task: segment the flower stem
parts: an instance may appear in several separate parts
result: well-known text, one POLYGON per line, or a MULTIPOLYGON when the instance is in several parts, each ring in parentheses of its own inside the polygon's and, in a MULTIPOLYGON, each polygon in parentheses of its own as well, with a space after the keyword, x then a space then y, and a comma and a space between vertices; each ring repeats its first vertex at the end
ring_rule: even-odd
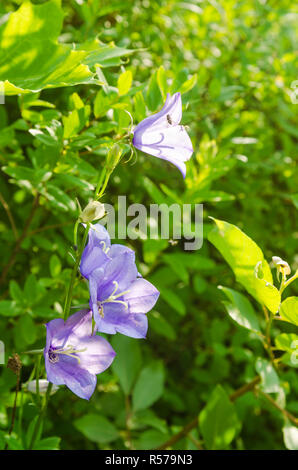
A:
POLYGON ((41 355, 37 355, 36 362, 36 395, 38 407, 40 408, 41 404, 40 394, 39 385, 40 366, 41 359, 41 355))
POLYGON ((43 407, 40 413, 34 429, 29 447, 29 450, 32 450, 39 432, 40 430, 41 425, 46 412, 48 403, 52 388, 53 384, 49 383, 47 390, 43 407))
POLYGON ((295 274, 285 282, 283 282, 280 288, 280 292, 282 295, 282 293, 286 288, 287 287, 296 279, 298 278, 298 269, 295 274))
POLYGON ((70 283, 68 289, 64 307, 64 321, 66 321, 69 315, 71 302, 72 298, 72 293, 76 277, 82 254, 84 249, 88 234, 89 230, 90 224, 88 223, 85 229, 82 241, 78 252, 77 252, 75 264, 72 271, 70 283))
POLYGON ((95 199, 97 200, 101 198, 106 188, 110 177, 112 172, 111 171, 107 173, 106 174, 106 169, 105 171, 105 178, 103 183, 101 187, 101 190, 99 184, 97 188, 96 187, 95 199))

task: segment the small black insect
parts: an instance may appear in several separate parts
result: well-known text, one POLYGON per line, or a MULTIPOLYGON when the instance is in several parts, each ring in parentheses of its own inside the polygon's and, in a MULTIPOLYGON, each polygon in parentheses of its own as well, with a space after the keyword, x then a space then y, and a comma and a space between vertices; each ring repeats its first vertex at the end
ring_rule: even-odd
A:
POLYGON ((171 117, 168 113, 166 116, 167 120, 167 121, 171 126, 173 123, 173 122, 171 117))

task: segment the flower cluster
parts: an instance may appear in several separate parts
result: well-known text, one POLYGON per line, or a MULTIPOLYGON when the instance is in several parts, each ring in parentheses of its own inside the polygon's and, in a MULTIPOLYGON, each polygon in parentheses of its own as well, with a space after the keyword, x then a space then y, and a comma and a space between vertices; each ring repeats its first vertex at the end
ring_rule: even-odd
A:
POLYGON ((100 223, 92 226, 90 230, 88 243, 82 255, 80 270, 83 276, 89 281, 90 297, 90 305, 98 331, 103 333, 114 334, 118 332, 134 338, 144 338, 147 332, 148 324, 146 313, 154 307, 160 293, 154 286, 139 275, 135 262, 135 253, 125 246, 117 244, 112 245, 107 231, 100 223))
MULTIPOLYGON (((153 308, 159 296, 159 291, 139 274, 135 262, 135 253, 127 247, 119 244, 112 244, 108 232, 100 223, 90 226, 87 244, 82 254, 80 264, 80 273, 89 281, 90 301, 90 309, 80 311, 68 318, 66 322, 62 319, 54 319, 47 324, 47 338, 44 352, 47 380, 55 385, 65 385, 81 398, 89 399, 95 390, 97 379, 96 375, 102 372, 110 366, 116 353, 107 341, 96 333, 114 334, 119 333, 135 338, 145 338, 148 327, 147 313, 153 308)), ((180 93, 175 93, 172 97, 169 93, 161 111, 145 119, 134 128, 133 135, 133 145, 141 151, 173 163, 185 178, 186 170, 185 162, 190 159, 193 149, 191 141, 185 129, 180 123, 182 116, 182 105, 180 93)), ((104 207, 99 201, 91 201, 81 214, 77 222, 88 223, 101 217, 104 213, 104 207)), ((111 172, 120 158, 121 148, 115 145, 107 160, 107 169, 111 172)))
POLYGON ((111 334, 120 333, 135 338, 144 338, 147 332, 148 324, 146 313, 154 307, 159 295, 158 290, 151 284, 139 275, 135 262, 135 255, 132 250, 122 245, 116 244, 112 245, 107 231, 100 223, 90 226, 88 242, 82 254, 80 269, 83 276, 89 281, 90 297, 90 310, 83 310, 73 315, 65 322, 61 319, 54 319, 47 324, 47 343, 44 351, 47 380, 56 385, 65 385, 77 395, 82 398, 89 399, 94 391, 97 379, 96 375, 108 368, 114 359, 115 353, 110 344, 96 333, 98 332, 111 334))

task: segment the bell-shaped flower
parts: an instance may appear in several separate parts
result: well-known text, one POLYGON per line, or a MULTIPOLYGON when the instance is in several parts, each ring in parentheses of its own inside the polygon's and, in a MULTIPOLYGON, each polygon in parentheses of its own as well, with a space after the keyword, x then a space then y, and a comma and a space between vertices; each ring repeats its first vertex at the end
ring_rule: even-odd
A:
POLYGON ((186 174, 186 166, 184 162, 189 160, 193 152, 193 147, 189 136, 184 127, 180 123, 182 116, 182 102, 180 93, 176 93, 172 96, 168 94, 164 105, 161 111, 145 119, 134 128, 133 145, 138 149, 146 153, 173 163, 181 172, 184 178, 186 174))
POLYGON ((97 225, 94 226, 96 235, 92 231, 82 257, 81 272, 89 281, 90 299, 90 304, 98 331, 103 333, 114 334, 118 332, 134 338, 144 338, 147 332, 148 324, 146 313, 153 308, 159 296, 159 291, 149 282, 140 277, 135 262, 135 255, 134 251, 122 245, 116 244, 111 245, 106 230, 102 227, 96 232, 97 225), (93 270, 89 271, 91 266, 93 270))
POLYGON ((111 364, 115 356, 115 352, 108 342, 103 338, 95 334, 92 327, 92 311, 83 310, 69 317, 66 322, 61 318, 52 320, 46 325, 47 329, 47 335, 46 346, 44 350, 45 364, 48 381, 56 385, 65 385, 74 393, 78 396, 85 399, 89 399, 93 393, 95 389, 97 381, 97 375, 107 369, 111 364))

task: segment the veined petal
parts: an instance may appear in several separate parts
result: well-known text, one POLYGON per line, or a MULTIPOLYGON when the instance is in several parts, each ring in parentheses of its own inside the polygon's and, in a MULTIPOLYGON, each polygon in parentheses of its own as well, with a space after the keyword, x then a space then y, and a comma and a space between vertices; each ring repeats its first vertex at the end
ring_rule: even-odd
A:
POLYGON ((176 165, 185 177, 185 161, 189 160, 193 152, 193 148, 192 143, 184 127, 182 126, 171 126, 156 130, 150 129, 143 132, 134 143, 135 147, 144 152, 154 156, 168 161, 176 165))
POLYGON ((115 289, 115 283, 117 283, 118 288, 117 292, 119 293, 128 289, 130 284, 137 278, 138 272, 135 263, 135 257, 134 252, 128 252, 126 251, 116 257, 112 258, 110 262, 105 266, 105 270, 104 275, 101 282, 98 286, 98 300, 106 300, 112 293, 115 289))
POLYGON ((103 338, 97 335, 90 338, 80 339, 78 346, 81 350, 86 349, 81 353, 77 353, 80 359, 80 367, 81 367, 87 370, 92 374, 98 374, 102 372, 108 368, 111 364, 116 354, 110 344, 103 338))
POLYGON ((158 299, 159 295, 159 291, 149 282, 142 278, 133 282, 130 286, 129 292, 123 296, 123 300, 128 303, 128 308, 130 313, 140 313, 144 314, 151 310, 154 306, 158 299))
POLYGON ((104 305, 104 316, 97 325, 99 332, 110 334, 114 334, 118 332, 127 336, 135 338, 145 338, 147 332, 148 326, 148 322, 146 314, 137 314, 131 313, 122 305, 109 303, 104 305))

